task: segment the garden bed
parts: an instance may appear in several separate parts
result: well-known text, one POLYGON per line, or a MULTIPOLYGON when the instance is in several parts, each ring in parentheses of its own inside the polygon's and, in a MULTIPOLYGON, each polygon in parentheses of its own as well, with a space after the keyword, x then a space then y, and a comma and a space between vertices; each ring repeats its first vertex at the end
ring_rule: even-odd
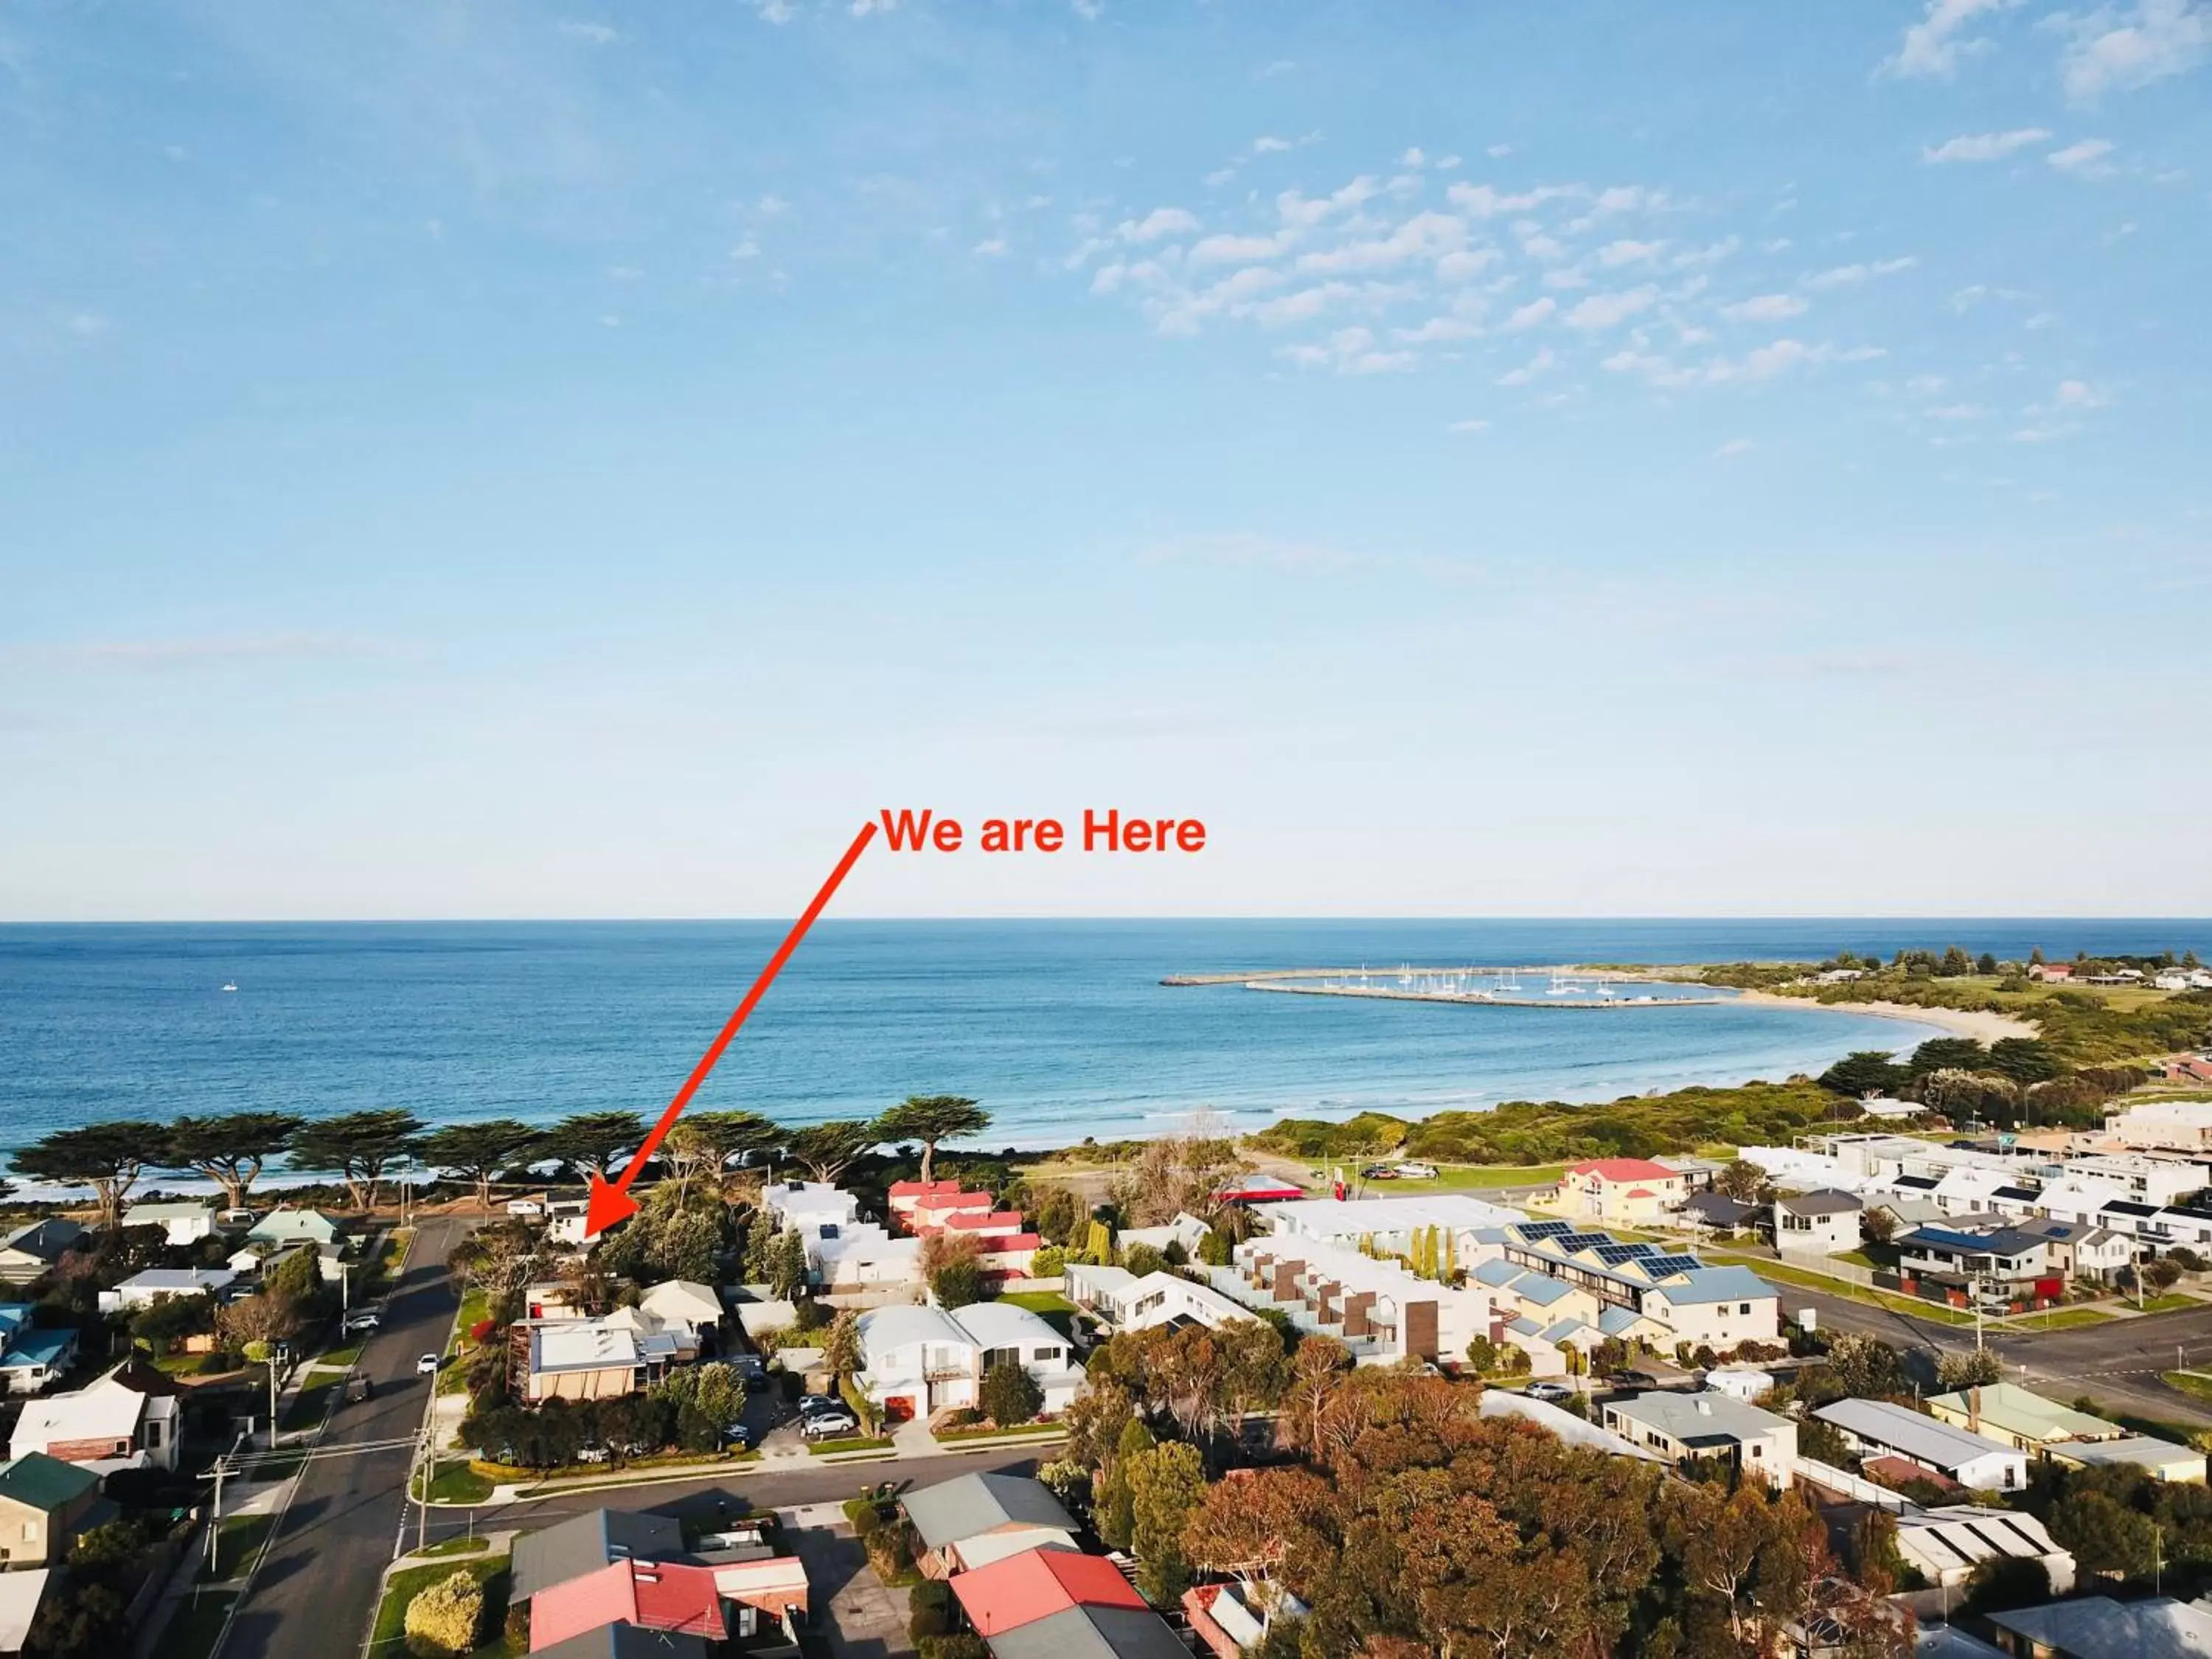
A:
POLYGON ((809 1455, 822 1456, 838 1453, 890 1449, 895 1442, 889 1437, 857 1436, 806 1443, 809 1455))

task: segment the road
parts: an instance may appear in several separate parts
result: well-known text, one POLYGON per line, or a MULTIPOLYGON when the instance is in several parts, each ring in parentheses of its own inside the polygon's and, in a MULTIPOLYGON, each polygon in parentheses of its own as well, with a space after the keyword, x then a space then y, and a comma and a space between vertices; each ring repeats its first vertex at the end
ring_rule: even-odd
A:
MULTIPOLYGON (((2212 1366, 2212 1305, 2086 1326, 2038 1331, 2025 1319, 2021 1328, 1987 1328, 1983 1341, 2006 1363, 2008 1380, 2021 1381, 2025 1366, 2027 1385, 2065 1403, 2080 1395, 2090 1395, 2109 1407, 2175 1423, 2212 1428, 2212 1413, 2203 1402, 2169 1388, 2160 1377, 2185 1357, 2191 1366, 2212 1366)), ((1973 1328, 1950 1326, 1792 1285, 1784 1289, 1784 1310, 1812 1306, 1824 1328, 1865 1333, 1898 1346, 1942 1352, 1970 1351, 1977 1345, 1973 1328)))
MULTIPOLYGON (((292 1498, 219 1653, 219 1659, 321 1659, 356 1651, 378 1605, 381 1570, 391 1559, 406 1507, 405 1487, 412 1454, 405 1444, 345 1456, 319 1455, 304 1465, 292 1498)), ((404 1273, 387 1302, 385 1323, 364 1349, 360 1364, 374 1385, 370 1401, 338 1407, 321 1445, 323 1449, 404 1439, 416 1433, 434 1380, 414 1373, 420 1355, 442 1350, 458 1307, 442 1263, 469 1223, 434 1218, 420 1224, 404 1273)))

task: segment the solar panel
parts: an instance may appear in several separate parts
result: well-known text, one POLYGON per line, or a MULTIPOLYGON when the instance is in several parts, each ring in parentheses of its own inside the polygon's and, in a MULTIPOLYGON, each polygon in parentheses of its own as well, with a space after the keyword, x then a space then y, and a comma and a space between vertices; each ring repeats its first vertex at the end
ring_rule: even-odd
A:
POLYGON ((1601 1233, 1577 1232, 1563 1236, 1555 1242, 1563 1249, 1571 1251, 1577 1251, 1605 1246, 1613 1242, 1608 1235, 1601 1233))
POLYGON ((1656 1279, 1669 1277, 1675 1273, 1698 1270, 1704 1265, 1697 1257, 1685 1255, 1656 1256, 1642 1261, 1638 1264, 1656 1279))
POLYGON ((1608 1267, 1617 1267, 1637 1257, 1656 1254, 1655 1246, 1640 1243, 1617 1243, 1601 1247, 1597 1252, 1600 1261, 1608 1267))
POLYGON ((1559 1220, 1547 1220, 1521 1224, 1518 1230, 1525 1239, 1552 1239, 1574 1231, 1572 1223, 1559 1220))

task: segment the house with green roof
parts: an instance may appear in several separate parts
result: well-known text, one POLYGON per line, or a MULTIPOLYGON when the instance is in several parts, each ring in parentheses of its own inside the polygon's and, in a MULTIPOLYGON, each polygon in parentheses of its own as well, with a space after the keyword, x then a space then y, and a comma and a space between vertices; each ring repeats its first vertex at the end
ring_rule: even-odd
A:
POLYGON ((2014 1383, 2002 1382, 1930 1396, 1924 1402, 1929 1413, 1937 1419, 2023 1452, 2039 1452, 2056 1443, 2098 1442, 2119 1439, 2127 1432, 2118 1425, 2048 1400, 2014 1383))
POLYGON ((0 1463, 0 1571, 46 1566, 64 1559, 76 1536, 96 1522, 88 1518, 101 1502, 100 1476, 89 1468, 35 1452, 0 1463))

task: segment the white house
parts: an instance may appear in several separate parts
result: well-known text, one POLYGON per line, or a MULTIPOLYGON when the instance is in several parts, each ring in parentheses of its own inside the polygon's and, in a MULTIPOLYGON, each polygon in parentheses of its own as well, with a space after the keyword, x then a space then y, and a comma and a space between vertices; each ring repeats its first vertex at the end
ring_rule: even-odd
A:
POLYGON ((550 1200, 545 1206, 547 1219, 546 1236, 549 1243, 571 1248, 581 1248, 586 1242, 586 1224, 589 1203, 585 1200, 550 1200))
POLYGON ((1720 1392, 1709 1390, 1693 1395, 1657 1390, 1604 1403, 1601 1425, 1617 1435, 1661 1453, 1671 1463, 1679 1464, 1692 1459, 1711 1458, 1736 1466, 1742 1474, 1778 1489, 1790 1486, 1797 1449, 1797 1428, 1795 1422, 1720 1392))
POLYGON ((180 1200, 140 1203, 129 1206, 123 1217, 125 1227, 159 1225, 165 1229, 168 1244, 178 1247, 187 1246, 213 1234, 216 1230, 216 1210, 212 1200, 180 1200))
POLYGON ((1170 1272, 1156 1272, 1139 1278, 1122 1268, 1072 1263, 1065 1271, 1068 1298, 1117 1331, 1139 1330, 1180 1321, 1215 1328, 1255 1316, 1249 1307, 1213 1289, 1170 1272))
POLYGON ((2014 1449, 1951 1426, 1909 1408, 1886 1401, 1845 1398, 1819 1408, 1814 1414, 1842 1431, 1849 1443, 1866 1457, 1897 1457, 1920 1469, 1975 1490, 2016 1490, 2027 1482, 2026 1455, 2014 1449))
POLYGON ((822 1286, 835 1291, 875 1286, 918 1284, 921 1280, 921 1255, 922 1242, 919 1237, 894 1236, 880 1224, 870 1222, 824 1223, 815 1231, 803 1236, 810 1269, 822 1286))
POLYGON ((1781 1340, 1778 1291, 1749 1268, 1735 1266, 1692 1267, 1672 1275, 1642 1292, 1641 1312, 1670 1331, 1676 1340, 1723 1351, 1748 1340, 1770 1345, 1781 1340))
POLYGON ((1897 1545, 1905 1559, 1917 1569, 1930 1585, 1955 1586, 1964 1583, 1983 1562, 2001 1557, 2039 1561, 2045 1566, 2053 1595, 2065 1595, 2075 1583, 2076 1564, 2073 1556, 2053 1540, 2039 1520, 2026 1512, 1971 1505, 1924 1509, 1910 1505, 1897 1516, 1897 1545))
POLYGON ((1117 1247, 1126 1252, 1131 1246, 1142 1243, 1164 1251, 1172 1243, 1180 1247, 1188 1259, 1195 1260, 1200 1245, 1211 1230, 1206 1221, 1181 1211, 1170 1222, 1156 1227, 1124 1230, 1116 1237, 1117 1247))
POLYGON ((212 1294, 219 1296, 234 1284, 240 1275, 228 1268, 146 1269, 97 1294, 98 1305, 102 1312, 128 1311, 145 1308, 164 1299, 212 1294))
POLYGON ((860 1219, 860 1204, 855 1195, 828 1183, 795 1182, 772 1183, 763 1189, 761 1206, 778 1230, 796 1229, 804 1234, 824 1225, 850 1225, 860 1219))
POLYGON ((720 1295, 714 1287, 693 1281, 671 1279, 644 1291, 638 1305, 641 1311, 653 1317, 663 1329, 682 1326, 691 1333, 695 1352, 704 1336, 719 1334, 726 1313, 720 1295))
POLYGON ((82 1389, 27 1401, 16 1424, 9 1449, 11 1459, 39 1452, 63 1462, 89 1465, 103 1474, 120 1468, 155 1466, 171 1470, 176 1467, 182 1418, 181 1401, 176 1395, 151 1393, 122 1379, 129 1361, 82 1389))
POLYGON ((1836 1188, 1823 1189, 1778 1198, 1772 1208, 1776 1249, 1780 1252, 1834 1255, 1856 1249, 1862 1243, 1863 1200, 1856 1195, 1836 1188))
POLYGON ((1381 1254, 1410 1255, 1417 1233, 1440 1238, 1446 1267, 1472 1267, 1482 1255, 1478 1235, 1528 1218, 1519 1210, 1456 1193, 1340 1201, 1324 1199, 1264 1202, 1252 1206, 1254 1215, 1278 1237, 1357 1249, 1364 1241, 1381 1254))
POLYGON ((1035 1313, 1009 1303, 980 1303, 954 1311, 927 1306, 893 1306, 863 1313, 858 1321, 864 1362, 854 1380, 862 1393, 893 1420, 926 1419, 939 1409, 979 1406, 981 1381, 992 1366, 1004 1362, 1020 1364, 1039 1388, 1046 1413, 1057 1413, 1073 1401, 1084 1379, 1066 1339, 1035 1313))
POLYGON ((1210 1271, 1212 1287, 1249 1306, 1279 1308, 1301 1328, 1340 1337, 1361 1364, 1458 1358, 1475 1335, 1507 1340, 1506 1321, 1498 1315, 1489 1288, 1474 1282, 1462 1288, 1417 1276, 1395 1260, 1373 1259, 1338 1244, 1282 1235, 1250 1238, 1236 1248, 1234 1266, 1210 1271))

